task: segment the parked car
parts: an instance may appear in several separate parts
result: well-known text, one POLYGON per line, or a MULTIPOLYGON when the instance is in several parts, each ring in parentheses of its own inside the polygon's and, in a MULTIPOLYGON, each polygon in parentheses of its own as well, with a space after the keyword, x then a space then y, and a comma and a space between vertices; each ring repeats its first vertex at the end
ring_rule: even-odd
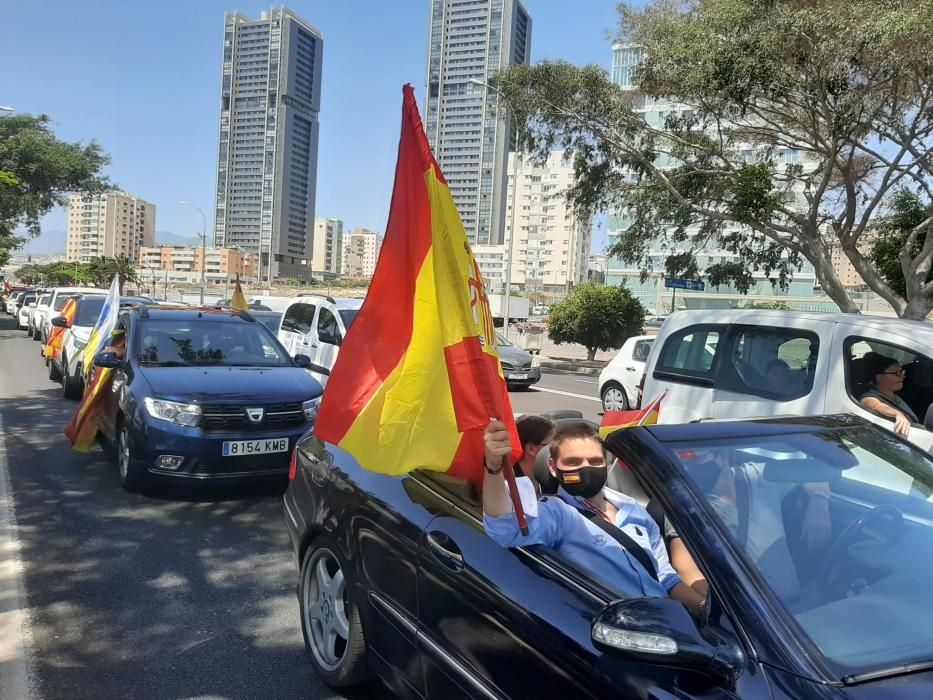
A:
POLYGON ((35 309, 37 298, 36 292, 30 292, 23 295, 18 302, 15 317, 17 330, 25 330, 28 326, 30 313, 35 309))
POLYGON ((22 299, 28 294, 34 290, 27 290, 13 292, 6 303, 6 309, 7 313, 16 319, 21 305, 22 299))
POLYGON ((146 306, 122 310, 118 327, 126 329, 125 359, 106 352, 96 355, 95 366, 115 369, 113 384, 121 389, 106 392, 100 412, 100 434, 116 455, 121 484, 128 490, 139 490, 155 479, 181 482, 208 481, 217 482, 262 479, 285 480, 291 451, 315 419, 323 388, 303 369, 311 365, 307 356, 290 357, 272 332, 245 312, 146 306))
POLYGON ((62 287, 49 290, 52 295, 47 310, 35 324, 38 328, 41 342, 45 345, 51 331, 51 326, 50 322, 52 317, 57 316, 69 298, 77 294, 106 294, 110 291, 107 289, 79 287, 62 287))
POLYGON ((509 389, 527 388, 541 380, 541 373, 539 361, 525 350, 514 345, 504 338, 501 334, 497 333, 498 350, 504 377, 509 389))
POLYGON ((278 336, 283 316, 283 312, 272 311, 266 308, 258 309, 255 307, 251 307, 249 312, 251 316, 264 325, 274 334, 278 336))
POLYGON ((41 339, 39 328, 40 324, 48 312, 50 307, 49 305, 52 297, 52 291, 45 291, 38 297, 35 309, 29 319, 27 334, 37 341, 41 339))
POLYGON ((441 698, 596 697, 645 698, 928 698, 933 691, 933 608, 928 603, 928 582, 933 570, 933 460, 887 431, 852 416, 842 416, 644 427, 614 432, 606 446, 637 478, 675 526, 711 588, 704 614, 694 620, 680 603, 668 598, 631 598, 542 546, 501 548, 483 533, 479 492, 466 482, 427 470, 396 478, 363 470, 349 454, 310 435, 300 441, 284 501, 285 521, 298 565, 299 617, 311 666, 324 681, 336 686, 354 685, 375 674, 400 696, 441 698), (824 484, 832 530, 824 557, 809 556, 799 536, 806 516, 805 486, 824 484), (729 509, 719 494, 730 486, 750 497, 729 509), (710 474, 708 455, 727 465, 710 474))
MULTIPOLYGON (((876 352, 900 362, 907 369, 902 396, 922 422, 926 414, 933 423, 933 412, 926 411, 933 401, 933 325, 917 321, 846 314, 826 314, 790 311, 743 310, 713 310, 705 311, 681 311, 671 317, 659 332, 648 362, 644 385, 644 400, 651 400, 667 391, 659 417, 662 423, 680 423, 705 418, 739 418, 774 415, 813 415, 848 412, 891 429, 892 421, 864 408, 859 400, 875 379, 868 374, 866 354, 876 352)), ((933 430, 917 423, 910 430, 909 439, 926 450, 933 448, 933 430)))
MULTIPOLYGON (((55 352, 49 360, 49 378, 53 381, 60 381, 62 386, 62 397, 68 399, 79 399, 84 393, 84 375, 83 356, 85 347, 105 305, 107 295, 95 294, 83 294, 76 297, 77 301, 74 318, 70 326, 61 326, 67 329, 63 335, 61 348, 55 352)), ((147 297, 120 297, 120 305, 146 305, 153 302, 147 297)), ((66 323, 65 317, 52 318, 51 325, 56 326, 66 323)))
MULTIPOLYGON (((352 322, 363 303, 361 299, 337 299, 330 297, 309 295, 291 299, 289 304, 285 306, 278 336, 281 342, 292 355, 302 354, 310 357, 313 364, 330 371, 336 361, 341 345, 352 322)), ((256 301, 274 310, 282 309, 273 299, 260 297, 256 301)), ((315 378, 326 386, 327 374, 314 373, 315 378)))
POLYGON ((643 376, 648 357, 656 336, 650 335, 633 336, 627 339, 614 358, 608 362, 601 372, 598 379, 599 393, 604 411, 623 411, 636 407, 640 400, 640 382, 643 376))
POLYGON ((664 323, 668 317, 663 315, 661 316, 650 316, 646 317, 643 327, 646 329, 659 329, 664 323))

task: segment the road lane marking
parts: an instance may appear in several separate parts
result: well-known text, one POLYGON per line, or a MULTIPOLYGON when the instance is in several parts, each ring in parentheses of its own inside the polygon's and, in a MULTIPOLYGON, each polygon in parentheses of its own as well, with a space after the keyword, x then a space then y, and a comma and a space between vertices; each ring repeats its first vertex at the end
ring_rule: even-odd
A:
POLYGON ((531 388, 536 391, 540 391, 575 398, 601 403, 600 398, 565 391, 547 388, 536 385, 531 388))
POLYGON ((15 513, 9 483, 9 474, 2 418, 0 416, 0 698, 8 699, 33 697, 30 686, 30 675, 26 650, 25 638, 28 633, 25 592, 22 583, 22 565, 16 531, 15 513))

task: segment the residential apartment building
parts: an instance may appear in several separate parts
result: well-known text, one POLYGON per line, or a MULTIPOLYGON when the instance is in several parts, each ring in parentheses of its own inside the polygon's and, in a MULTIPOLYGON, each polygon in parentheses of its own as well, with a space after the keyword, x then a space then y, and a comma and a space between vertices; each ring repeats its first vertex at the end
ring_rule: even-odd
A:
POLYGON ((341 274, 343 259, 343 223, 340 219, 318 218, 315 221, 311 269, 315 272, 337 275, 341 274))
POLYGON ((184 275, 172 274, 172 280, 183 280, 190 282, 200 282, 202 268, 207 281, 219 283, 235 280, 238 273, 242 281, 251 282, 256 279, 258 255, 246 251, 211 247, 205 248, 202 255, 201 246, 182 245, 142 247, 139 252, 139 268, 142 278, 151 274, 159 278, 160 273, 188 273, 184 275))
POLYGON ((501 246, 475 246, 474 253, 489 292, 500 293, 505 289, 505 272, 514 218, 516 237, 511 247, 511 288, 517 290, 563 295, 587 279, 588 263, 592 240, 592 220, 579 220, 566 202, 564 192, 575 182, 572 164, 563 158, 563 151, 554 151, 543 165, 521 157, 517 175, 517 191, 515 185, 516 153, 509 153, 505 240, 501 246), (517 209, 513 218, 512 212, 513 201, 517 209))
POLYGON ((96 257, 125 257, 133 260, 138 259, 140 247, 153 245, 155 234, 156 206, 129 193, 113 191, 95 195, 73 195, 68 198, 67 218, 66 261, 87 262, 96 257))
MULTIPOLYGON (((806 263, 799 272, 795 272, 788 290, 775 289, 771 279, 761 275, 756 277, 747 295, 731 287, 708 288, 703 292, 685 292, 676 294, 677 308, 728 308, 763 300, 780 300, 799 310, 826 311, 837 310, 836 305, 826 298, 817 296, 818 287, 813 267, 806 263)), ((650 251, 651 267, 655 272, 642 281, 642 270, 610 256, 606 263, 606 284, 625 284, 650 312, 667 313, 674 298, 670 289, 664 288, 664 261, 671 252, 662 245, 660 237, 650 251)), ((618 43, 613 46, 612 81, 631 93, 634 109, 641 114, 649 124, 657 128, 663 128, 668 116, 689 109, 686 105, 666 99, 654 98, 641 93, 634 81, 635 72, 641 58, 642 50, 636 45, 618 43)), ((699 252, 697 260, 701 273, 708 265, 739 260, 732 252, 712 247, 699 252)), ((610 213, 608 224, 609 245, 633 223, 633 218, 626 209, 610 213)), ((806 169, 808 156, 804 151, 776 147, 770 155, 785 164, 803 164, 806 169)), ((787 200, 787 205, 804 207, 803 194, 798 192, 787 200)), ((756 156, 756 152, 750 145, 745 157, 751 162, 756 156)), ((660 167, 674 167, 673 161, 663 160, 660 167)))
POLYGON ((344 236, 342 274, 346 277, 352 277, 371 278, 374 273, 382 243, 382 236, 370 230, 359 228, 344 236))
POLYGON ((427 91, 424 113, 426 133, 436 158, 446 178, 470 242, 477 245, 501 244, 505 239, 505 206, 507 157, 513 141, 509 122, 499 113, 496 93, 484 86, 499 69, 530 61, 531 18, 520 0, 431 0, 428 48, 427 91))
POLYGON ((284 277, 310 281, 315 201, 323 41, 320 31, 286 8, 272 8, 255 21, 238 12, 225 14, 214 239, 217 247, 238 247, 260 255, 259 274, 264 279, 284 277))

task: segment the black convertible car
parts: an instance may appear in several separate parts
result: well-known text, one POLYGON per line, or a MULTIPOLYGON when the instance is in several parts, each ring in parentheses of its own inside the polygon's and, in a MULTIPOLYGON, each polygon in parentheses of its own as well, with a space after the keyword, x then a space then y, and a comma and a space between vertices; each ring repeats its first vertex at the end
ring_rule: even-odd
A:
POLYGON ((624 597, 542 546, 503 549, 484 535, 479 493, 468 484, 438 473, 418 472, 396 479, 366 471, 348 454, 309 435, 298 444, 284 501, 287 526, 298 562, 301 623, 312 664, 322 679, 335 686, 356 684, 375 674, 400 696, 449 700, 456 698, 933 698, 933 460, 896 436, 857 418, 843 416, 653 426, 615 432, 606 444, 614 459, 609 485, 650 504, 676 528, 710 585, 708 604, 697 620, 673 599, 624 597), (823 538, 810 538, 822 526, 823 538))

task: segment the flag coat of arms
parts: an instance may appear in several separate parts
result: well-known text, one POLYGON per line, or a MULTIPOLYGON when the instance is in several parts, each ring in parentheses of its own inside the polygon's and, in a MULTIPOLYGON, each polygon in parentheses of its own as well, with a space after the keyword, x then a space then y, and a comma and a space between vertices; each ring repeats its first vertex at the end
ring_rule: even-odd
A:
POLYGON ((327 384, 314 432, 320 438, 350 452, 365 469, 399 476, 417 468, 445 471, 479 482, 484 458, 483 432, 492 417, 504 421, 512 436, 513 461, 522 454, 497 350, 495 329, 483 281, 449 189, 427 142, 411 85, 403 88, 402 127, 392 201, 383 245, 367 298, 349 330, 327 384))

